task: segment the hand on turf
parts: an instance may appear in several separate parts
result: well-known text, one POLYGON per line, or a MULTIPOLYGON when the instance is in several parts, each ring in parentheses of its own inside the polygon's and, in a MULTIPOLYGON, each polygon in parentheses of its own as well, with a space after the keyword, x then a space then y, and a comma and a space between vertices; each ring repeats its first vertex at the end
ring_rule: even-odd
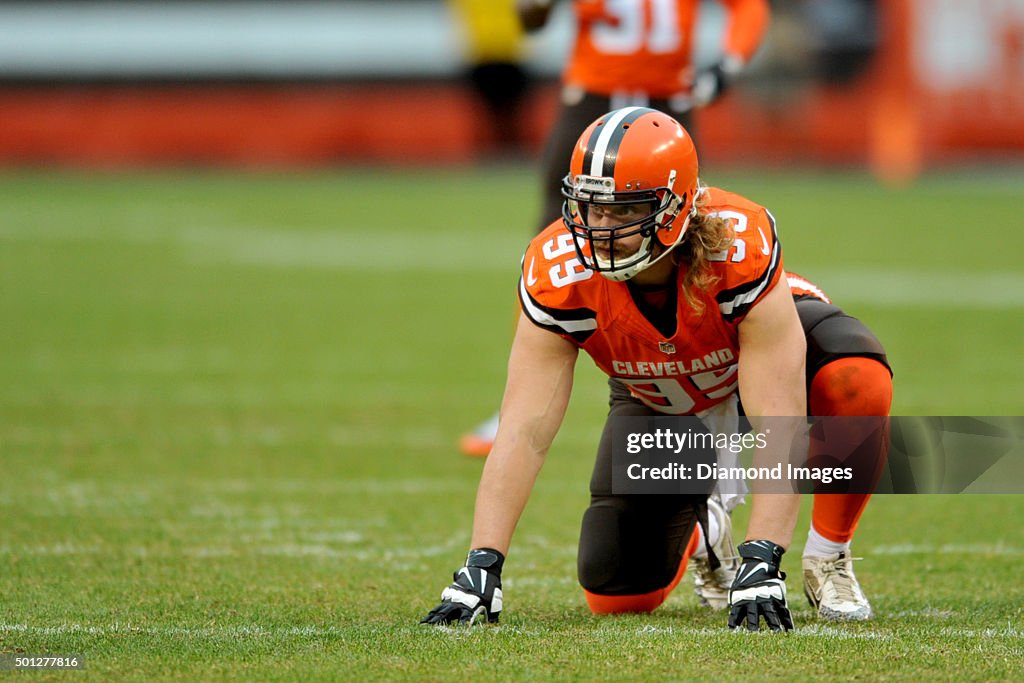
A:
POLYGON ((453 575, 453 583, 443 590, 441 597, 441 603, 429 612, 420 622, 426 624, 441 624, 462 623, 472 625, 484 617, 488 623, 498 623, 502 607, 502 595, 500 575, 504 557, 499 551, 484 548, 471 550, 467 558, 466 565, 453 575))
POLYGON ((777 544, 764 540, 746 542, 738 546, 739 554, 743 561, 737 573, 729 593, 729 604, 731 608, 728 624, 731 630, 745 624, 749 631, 759 631, 761 616, 772 631, 788 631, 795 627, 788 607, 784 573, 778 569, 784 550, 777 544))

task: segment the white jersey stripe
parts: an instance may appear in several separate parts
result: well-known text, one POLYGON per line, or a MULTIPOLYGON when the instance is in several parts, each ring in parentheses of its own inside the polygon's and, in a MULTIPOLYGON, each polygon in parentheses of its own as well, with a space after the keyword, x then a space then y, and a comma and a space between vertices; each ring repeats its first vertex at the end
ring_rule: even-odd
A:
POLYGON ((796 287, 810 291, 816 296, 828 303, 832 302, 823 291, 811 282, 799 276, 787 274, 787 282, 790 287, 796 287))
POLYGON ((526 288, 524 280, 520 278, 519 284, 521 299, 525 313, 536 323, 543 326, 551 326, 559 328, 567 334, 571 334, 596 330, 597 326, 596 318, 589 318, 581 320, 558 320, 543 310, 535 306, 526 288))
POLYGON ((780 255, 779 243, 777 239, 773 245, 771 261, 762 279, 755 288, 745 293, 738 295, 731 300, 719 304, 721 312, 725 315, 730 315, 737 308, 748 304, 756 300, 767 287, 773 276, 777 266, 780 255))

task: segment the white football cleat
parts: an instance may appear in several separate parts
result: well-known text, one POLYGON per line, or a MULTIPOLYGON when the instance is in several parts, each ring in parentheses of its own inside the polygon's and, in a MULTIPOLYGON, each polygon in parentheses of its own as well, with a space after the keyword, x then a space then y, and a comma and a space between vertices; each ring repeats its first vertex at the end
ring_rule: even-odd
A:
POLYGON ((475 427, 473 431, 462 435, 459 442, 460 451, 465 455, 475 457, 487 457, 494 444, 497 432, 499 420, 499 416, 496 412, 489 418, 475 427))
POLYGON ((718 528, 718 540, 712 547, 721 564, 716 570, 712 571, 707 557, 693 557, 690 561, 694 577, 694 590, 702 605, 715 610, 722 610, 729 606, 729 591, 739 567, 739 558, 736 553, 732 535, 731 515, 724 508, 718 494, 712 494, 707 501, 709 518, 715 516, 718 528))
POLYGON ((816 608, 820 617, 825 620, 834 622, 849 621, 863 621, 871 618, 873 614, 872 609, 860 586, 854 573, 852 563, 854 559, 842 551, 827 557, 803 557, 802 562, 804 585, 804 591, 812 607, 816 608))

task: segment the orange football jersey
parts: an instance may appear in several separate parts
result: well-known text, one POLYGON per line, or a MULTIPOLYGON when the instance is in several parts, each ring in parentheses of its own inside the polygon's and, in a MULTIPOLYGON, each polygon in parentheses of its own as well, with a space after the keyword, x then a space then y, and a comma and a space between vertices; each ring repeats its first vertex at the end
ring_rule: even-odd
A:
MULTIPOLYGON (((692 79, 691 67, 695 28, 700 0, 573 0, 578 23, 575 45, 563 75, 563 81, 600 95, 626 94, 644 94, 653 98, 667 98, 688 90, 692 79)), ((730 15, 723 51, 746 62, 753 56, 766 30, 770 11, 766 0, 720 0, 730 15)))
POLYGON ((787 281, 793 297, 806 296, 812 296, 826 303, 832 304, 831 299, 816 285, 811 281, 796 273, 792 272, 787 272, 787 281))
MULTIPOLYGON (((778 283, 784 268, 773 216, 764 208, 740 196, 715 188, 707 188, 707 202, 702 210, 731 221, 737 237, 728 249, 715 255, 710 266, 719 280, 708 290, 698 294, 705 308, 698 314, 681 294, 677 297, 676 332, 666 338, 638 309, 625 282, 614 282, 586 268, 577 255, 571 235, 560 221, 552 224, 531 242, 524 256, 519 292, 523 312, 533 323, 567 339, 589 354, 602 371, 626 384, 634 396, 661 413, 678 415, 702 413, 736 393, 739 350, 737 323, 778 283)), ((677 286, 681 287, 683 272, 677 272, 677 286)))

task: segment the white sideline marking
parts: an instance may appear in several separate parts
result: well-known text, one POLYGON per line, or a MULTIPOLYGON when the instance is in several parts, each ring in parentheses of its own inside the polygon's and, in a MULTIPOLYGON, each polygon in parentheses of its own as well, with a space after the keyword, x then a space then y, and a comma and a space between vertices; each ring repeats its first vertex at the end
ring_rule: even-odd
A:
MULTIPOLYGON (((799 623, 788 637, 825 638, 831 640, 891 640, 894 635, 889 632, 868 630, 852 629, 815 623, 805 624, 799 623)), ((636 635, 668 635, 714 637, 730 632, 718 628, 706 627, 696 628, 681 626, 664 626, 646 625, 636 629, 636 635)), ((999 638, 1018 638, 1023 634, 1020 630, 1008 625, 1005 629, 977 629, 943 628, 940 634, 949 637, 976 638, 980 639, 999 638)), ((756 633, 749 633, 743 629, 736 629, 733 633, 755 636, 759 634, 768 635, 767 631, 763 630, 756 633)), ((606 628, 609 635, 618 632, 613 628, 606 628)))
POLYGON ((891 640, 891 634, 872 631, 857 631, 845 629, 838 627, 812 623, 813 624, 801 625, 793 631, 797 636, 812 637, 821 637, 829 639, 844 640, 876 640, 880 639, 891 640))
POLYGON ((10 555, 39 556, 68 556, 98 554, 105 551, 100 546, 96 545, 85 546, 73 543, 56 543, 51 545, 43 545, 27 546, 23 548, 15 548, 9 545, 0 545, 0 556, 10 555))
MULTIPOLYGON (((310 268, 383 272, 422 271, 436 272, 513 270, 526 242, 507 238, 487 241, 487 249, 480 249, 480 243, 462 234, 434 233, 427 239, 410 242, 407 237, 376 232, 372 235, 355 234, 235 230, 193 230, 187 232, 184 240, 192 261, 198 263, 232 262, 247 265, 281 268, 310 268), (368 258, 373 255, 386 255, 386 258, 368 258)), ((909 305, 939 308, 964 307, 994 309, 1024 306, 1024 274, 1012 271, 994 273, 874 269, 870 268, 842 269, 825 268, 814 271, 812 280, 838 302, 865 303, 881 306, 909 305)))
POLYGON ((959 612, 949 609, 926 608, 921 610, 903 610, 892 612, 886 612, 884 616, 892 618, 919 618, 942 619, 948 619, 958 616, 959 612))
POLYGON ((1016 556, 1024 554, 1024 548, 1009 546, 999 543, 994 544, 955 544, 933 545, 904 544, 894 545, 883 545, 875 547, 866 552, 870 555, 932 555, 939 554, 1016 556))
MULTIPOLYGON (((341 547, 333 547, 325 542, 308 542, 268 543, 266 538, 243 536, 237 536, 224 545, 186 547, 176 550, 156 549, 140 545, 81 545, 70 543, 16 547, 8 544, 0 545, 0 557, 96 555, 100 554, 149 558, 171 558, 190 557, 198 559, 210 559, 259 555, 272 557, 341 559, 355 562, 376 561, 390 563, 449 555, 465 545, 465 538, 459 534, 435 545, 389 545, 387 551, 376 548, 350 548, 345 546, 365 540, 358 532, 327 532, 311 535, 310 539, 315 540, 319 537, 325 541, 338 543, 341 547)), ((409 563, 408 567, 419 567, 417 563, 409 563)))
POLYGON ((209 492, 243 494, 265 492, 271 493, 336 494, 442 493, 475 489, 475 483, 450 479, 421 478, 386 480, 370 478, 356 478, 354 479, 285 479, 263 480, 235 479, 207 480, 194 483, 196 488, 209 492))
POLYGON ((804 273, 826 292, 838 305, 845 306, 850 303, 867 304, 879 306, 900 306, 907 305, 932 308, 968 308, 995 309, 1024 307, 1024 273, 1013 271, 984 273, 859 268, 853 269, 825 269, 814 270, 813 275, 804 273))
POLYGON ((365 538, 363 534, 357 531, 324 531, 322 532, 314 532, 303 534, 304 537, 313 541, 332 543, 351 544, 363 542, 365 538))
POLYGON ((332 230, 303 231, 191 228, 181 233, 181 241, 191 261, 198 264, 225 262, 276 268, 310 268, 383 272, 414 271, 480 271, 493 272, 504 267, 512 273, 518 268, 518 260, 527 243, 527 238, 522 235, 491 233, 484 242, 469 234, 433 232, 410 239, 409 235, 379 230, 344 233, 332 230))
MULTIPOLYGON (((38 220, 0 227, 0 239, 31 242, 112 240, 132 243, 177 244, 190 262, 200 264, 232 263, 270 268, 301 268, 383 272, 476 272, 515 271, 526 242, 525 235, 493 232, 482 242, 471 234, 455 232, 434 232, 411 239, 408 235, 383 230, 343 232, 329 228, 288 230, 271 226, 208 226, 152 225, 149 218, 131 226, 92 230, 38 225, 38 220)), ((949 308, 999 309, 1024 307, 1024 273, 1015 271, 995 272, 965 272, 864 268, 819 268, 801 272, 841 305, 910 306, 942 309, 949 308)))
POLYGON ((303 626, 284 628, 266 628, 254 625, 248 625, 228 627, 203 627, 199 628, 181 627, 143 627, 125 623, 116 622, 108 625, 92 626, 73 623, 51 626, 32 626, 24 624, 14 624, 0 623, 0 633, 27 633, 35 635, 57 636, 73 634, 100 635, 136 635, 159 636, 178 636, 208 638, 281 637, 344 635, 344 630, 338 627, 303 626))
POLYGON ((976 638, 988 639, 989 638, 1011 638, 1018 639, 1024 637, 1024 630, 1016 628, 1009 624, 1004 628, 996 629, 990 628, 978 630, 972 629, 945 628, 941 630, 940 634, 944 636, 976 638))
POLYGON ((566 575, 564 576, 547 576, 541 577, 537 576, 511 577, 503 579, 503 586, 505 589, 512 588, 535 587, 570 586, 578 586, 576 578, 572 576, 566 575))
POLYGON ((417 429, 400 429, 376 430, 343 426, 339 426, 329 429, 328 438, 333 445, 344 447, 377 446, 396 446, 406 448, 431 448, 445 445, 449 438, 440 430, 435 428, 417 429))
MULTIPOLYGON (((26 634, 47 636, 86 635, 130 635, 220 639, 247 639, 328 636, 344 637, 349 630, 341 627, 308 625, 283 628, 268 628, 255 625, 216 627, 144 627, 127 623, 116 622, 106 625, 87 625, 72 623, 44 626, 15 623, 0 623, 0 633, 26 634)), ((822 638, 830 640, 891 640, 893 636, 887 632, 866 631, 814 624, 799 626, 788 635, 797 638, 822 638)), ((773 636, 764 631, 749 633, 741 629, 731 632, 721 628, 695 628, 675 626, 661 627, 648 625, 636 629, 636 635, 659 635, 709 637, 728 635, 743 637, 773 636)), ((944 637, 989 640, 995 638, 1019 639, 1024 636, 1024 632, 1009 625, 1005 628, 972 629, 944 628, 939 632, 944 637)), ((456 636, 467 636, 471 630, 462 628, 431 629, 431 632, 447 631, 456 636)), ((619 634, 615 629, 596 627, 594 633, 619 634)))

